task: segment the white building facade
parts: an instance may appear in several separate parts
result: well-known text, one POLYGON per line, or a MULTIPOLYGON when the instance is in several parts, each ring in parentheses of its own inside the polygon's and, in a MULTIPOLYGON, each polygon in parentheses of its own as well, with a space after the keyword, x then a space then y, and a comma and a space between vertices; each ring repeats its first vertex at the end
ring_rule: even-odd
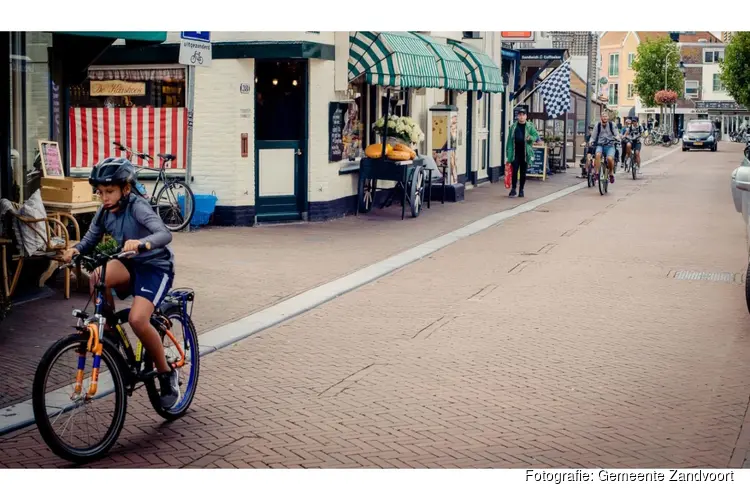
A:
MULTIPOLYGON (((352 41, 357 34, 368 33, 382 41, 386 32, 212 32, 213 56, 210 66, 195 68, 193 109, 187 99, 189 71, 178 63, 180 33, 169 32, 165 43, 150 47, 111 46, 88 71, 89 79, 146 80, 145 86, 131 86, 143 95, 114 101, 86 94, 87 82, 83 82, 77 107, 70 115, 71 141, 75 154, 68 154, 71 175, 87 175, 94 157, 111 154, 108 146, 115 135, 132 148, 150 153, 175 152, 178 158, 169 175, 185 176, 188 153, 191 167, 191 187, 196 194, 215 194, 218 199, 213 222, 220 225, 239 225, 292 220, 324 220, 356 213, 359 159, 365 147, 377 141, 371 125, 384 114, 386 87, 379 82, 381 66, 352 77, 352 41), (354 134, 355 143, 344 140, 345 148, 332 147, 332 120, 337 110, 346 110, 343 131, 334 127, 333 134, 354 134), (192 125, 192 146, 188 149, 188 127, 192 125)), ((432 154, 431 109, 439 105, 456 107, 458 132, 452 200, 460 200, 465 192, 485 182, 499 180, 504 158, 500 132, 513 113, 502 114, 508 95, 506 86, 514 69, 504 66, 499 34, 491 32, 402 32, 393 34, 406 44, 393 50, 408 50, 408 44, 423 56, 430 53, 430 64, 440 68, 441 83, 430 86, 402 84, 410 79, 398 75, 399 63, 389 65, 397 85, 394 113, 416 119, 426 137, 417 147, 419 154, 432 154), (463 89, 447 88, 443 56, 463 73, 463 89)))

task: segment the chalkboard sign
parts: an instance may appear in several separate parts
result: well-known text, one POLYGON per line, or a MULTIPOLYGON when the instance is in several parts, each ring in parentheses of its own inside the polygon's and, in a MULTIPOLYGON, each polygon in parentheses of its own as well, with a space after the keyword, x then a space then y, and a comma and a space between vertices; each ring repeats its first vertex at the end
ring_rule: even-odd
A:
POLYGON ((55 177, 64 178, 64 173, 59 146, 58 142, 39 140, 39 148, 43 173, 44 177, 55 177))
POLYGON ((533 150, 534 154, 533 161, 528 164, 527 172, 527 176, 532 177, 539 177, 544 180, 546 177, 547 151, 547 147, 543 145, 538 146, 534 145, 533 150))
POLYGON ((329 105, 329 162, 337 162, 343 160, 344 150, 344 143, 343 130, 345 125, 345 121, 348 114, 349 103, 341 102, 331 102, 329 105))

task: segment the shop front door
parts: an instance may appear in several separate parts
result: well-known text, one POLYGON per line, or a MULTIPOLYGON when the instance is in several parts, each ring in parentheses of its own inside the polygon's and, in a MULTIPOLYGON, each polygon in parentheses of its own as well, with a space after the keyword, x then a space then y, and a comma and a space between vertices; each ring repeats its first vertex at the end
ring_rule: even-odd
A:
POLYGON ((308 68, 306 60, 256 60, 255 154, 255 203, 258 222, 299 220, 305 218, 307 199, 307 164, 308 68))

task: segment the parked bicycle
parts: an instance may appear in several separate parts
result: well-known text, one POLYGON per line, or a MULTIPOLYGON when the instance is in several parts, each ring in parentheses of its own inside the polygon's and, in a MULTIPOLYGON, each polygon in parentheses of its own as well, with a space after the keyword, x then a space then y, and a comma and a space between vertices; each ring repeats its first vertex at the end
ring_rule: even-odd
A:
POLYGON ((161 337, 169 365, 178 371, 181 397, 171 409, 161 407, 160 396, 155 379, 157 373, 153 361, 139 340, 134 350, 123 327, 128 320, 129 308, 114 313, 106 304, 105 288, 107 263, 111 260, 127 258, 137 252, 118 252, 88 256, 76 255, 68 266, 84 265, 89 270, 102 268, 95 289, 95 307, 93 316, 81 310, 73 310, 73 316, 79 320, 75 332, 57 341, 43 355, 34 376, 32 392, 33 413, 41 436, 52 451, 61 458, 78 463, 84 463, 103 457, 116 442, 125 422, 127 399, 136 389, 145 385, 150 403, 160 416, 170 421, 185 415, 196 393, 200 364, 197 333, 191 319, 194 290, 186 288, 172 290, 152 315, 151 322, 161 337), (105 429, 96 435, 89 427, 102 425, 105 429), (176 325, 181 327, 182 341, 175 338, 176 325), (87 427, 80 437, 71 436, 82 427, 87 427), (105 409, 101 416, 91 411, 96 407, 105 409), (62 372, 52 371, 59 366, 62 372))
MULTIPOLYGON (((157 179, 150 197, 144 187, 143 191, 138 190, 138 194, 149 200, 152 207, 171 232, 181 231, 189 225, 195 212, 195 196, 187 183, 177 179, 170 179, 166 174, 167 165, 177 158, 173 154, 161 154, 156 155, 162 160, 158 169, 151 167, 140 167, 135 171, 139 172, 144 170, 158 172, 157 179), (182 190, 184 199, 182 208, 179 202, 180 190, 182 190), (157 193, 157 189, 160 183, 164 184, 157 193)), ((153 157, 145 153, 138 152, 117 142, 112 143, 121 151, 126 152, 129 160, 134 156, 146 161, 153 162, 153 157)))

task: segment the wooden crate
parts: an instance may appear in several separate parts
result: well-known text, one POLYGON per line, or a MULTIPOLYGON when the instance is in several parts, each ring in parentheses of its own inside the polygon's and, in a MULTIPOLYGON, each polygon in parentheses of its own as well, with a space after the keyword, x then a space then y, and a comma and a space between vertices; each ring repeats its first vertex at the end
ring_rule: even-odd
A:
POLYGON ((65 178, 57 178, 50 177, 41 179, 41 194, 43 201, 69 203, 90 202, 93 198, 92 189, 87 179, 65 178))

